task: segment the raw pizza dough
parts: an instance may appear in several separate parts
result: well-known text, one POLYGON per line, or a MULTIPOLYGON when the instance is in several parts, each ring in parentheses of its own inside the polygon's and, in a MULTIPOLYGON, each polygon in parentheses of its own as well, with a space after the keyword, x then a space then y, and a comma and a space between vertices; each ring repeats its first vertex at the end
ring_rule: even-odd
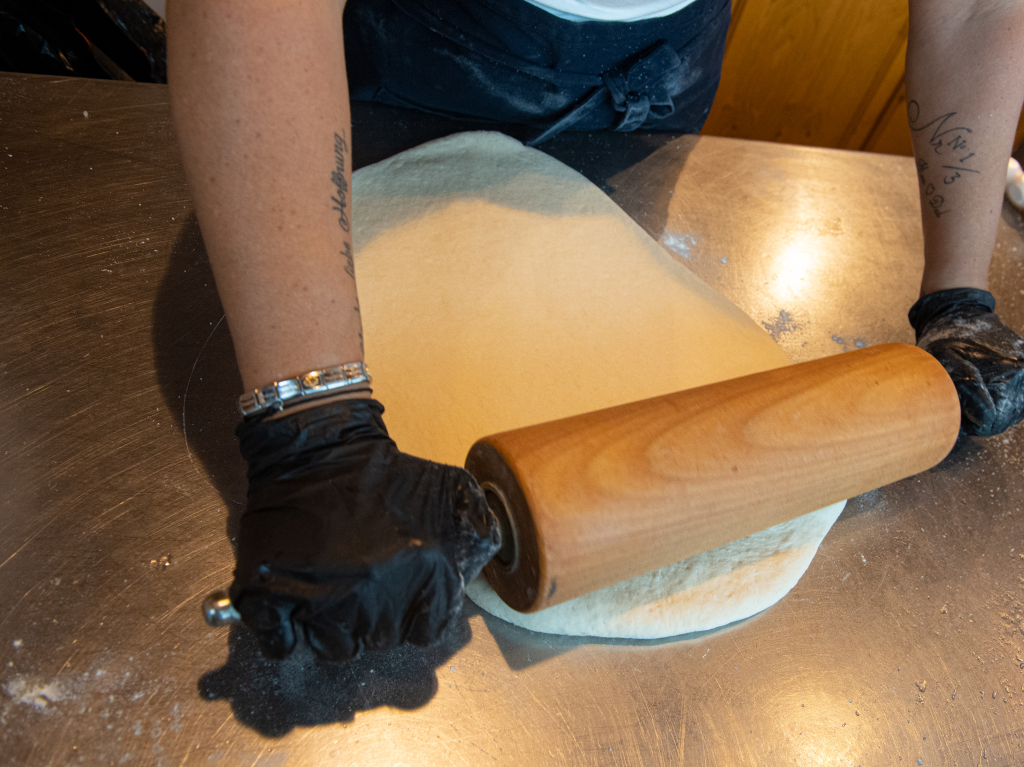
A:
MULTIPOLYGON (((787 355, 755 322, 675 260, 586 178, 551 158, 498 133, 472 131, 431 142, 354 173, 353 182, 354 248, 368 369, 373 372, 375 397, 385 404, 387 429, 404 452, 461 466, 471 445, 481 436, 787 365, 787 355)), ((530 616, 517 613, 501 604, 481 579, 466 590, 483 608, 509 621, 541 631, 600 636, 653 637, 711 628, 749 616, 778 600, 797 582, 842 505, 821 510, 676 565, 530 616)))

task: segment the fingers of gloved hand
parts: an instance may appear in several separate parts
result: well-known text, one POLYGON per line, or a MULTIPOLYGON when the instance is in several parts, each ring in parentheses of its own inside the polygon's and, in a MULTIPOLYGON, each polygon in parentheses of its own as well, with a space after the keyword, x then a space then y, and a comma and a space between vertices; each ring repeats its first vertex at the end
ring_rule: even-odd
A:
POLYGON ((342 599, 328 611, 316 612, 307 616, 301 624, 306 640, 310 647, 321 659, 333 661, 348 661, 358 656, 363 647, 358 635, 362 627, 360 617, 359 596, 353 593, 342 599))
MULTIPOLYGON (((924 347, 942 363, 954 382, 960 399, 962 416, 961 429, 966 435, 991 436, 1001 433, 1024 419, 1024 344, 1015 333, 999 324, 1007 337, 993 340, 991 331, 976 339, 964 339, 948 337, 937 340, 924 347)), ((1004 335, 997 330, 995 334, 1004 335)))
POLYGON ((319 583, 316 590, 324 596, 315 600, 294 600, 281 596, 281 592, 298 592, 308 588, 308 584, 296 583, 294 589, 284 585, 281 573, 273 576, 274 592, 257 587, 240 588, 233 599, 245 624, 255 633, 265 656, 283 660, 294 651, 301 636, 320 659, 345 662, 354 658, 363 650, 389 650, 404 642, 425 646, 435 643, 460 613, 463 599, 462 578, 445 553, 436 548, 429 550, 405 550, 388 562, 373 569, 366 578, 356 581, 346 577, 335 584, 319 583))
POLYGON ((466 584, 474 579, 499 549, 501 544, 499 523, 487 503, 485 495, 472 475, 462 469, 452 469, 452 480, 455 484, 453 512, 456 527, 455 552, 456 565, 466 584))
POLYGON ((251 589, 242 591, 236 596, 232 595, 232 601, 244 624, 256 634, 261 650, 266 657, 280 660, 288 657, 295 649, 297 642, 295 627, 292 621, 294 603, 288 600, 283 600, 268 593, 251 589))
POLYGON ((267 635, 260 638, 276 657, 289 653, 302 638, 323 659, 348 661, 364 649, 387 650, 403 642, 425 645, 436 642, 461 609, 465 581, 475 576, 498 548, 498 526, 478 485, 465 470, 402 454, 387 436, 379 403, 366 400, 353 405, 329 404, 277 420, 241 426, 238 433, 250 468, 249 496, 238 539, 238 566, 231 596, 249 594, 295 606, 286 612, 251 607, 250 625, 267 635))
POLYGON ((971 288, 956 288, 931 293, 919 299, 907 314, 916 334, 917 345, 938 359, 950 375, 957 389, 961 405, 961 431, 969 435, 990 436, 1000 433, 1020 422, 1024 416, 1024 339, 1004 325, 994 312, 995 301, 990 292, 971 288))
POLYGON ((952 379, 958 394, 961 410, 961 432, 978 436, 990 430, 994 403, 981 375, 977 368, 962 357, 955 348, 945 347, 935 347, 929 350, 943 366, 952 379))
POLYGON ((387 563, 375 568, 369 577, 356 583, 349 593, 327 598, 296 613, 296 621, 301 627, 310 646, 324 660, 343 661, 353 659, 364 649, 378 651, 390 650, 404 642, 427 646, 436 642, 450 623, 459 615, 463 599, 461 577, 440 549, 404 551, 387 563))
POLYGON ((389 515, 408 524, 414 524, 433 541, 440 542, 459 571, 470 581, 496 551, 499 543, 498 525, 477 482, 468 472, 460 468, 431 462, 397 452, 391 466, 385 502, 389 515))
MULTIPOLYGON (((466 472, 415 459, 403 472, 404 482, 418 474, 430 474, 429 492, 415 493, 424 483, 413 482, 409 495, 399 494, 403 504, 400 515, 388 512, 382 503, 348 499, 348 490, 338 495, 338 481, 278 483, 279 496, 269 498, 270 488, 249 498, 254 507, 243 516, 239 535, 238 564, 231 596, 246 604, 246 623, 256 631, 269 657, 284 657, 293 651, 296 635, 301 635, 320 658, 338 661, 354 658, 363 649, 389 649, 404 641, 427 645, 437 640, 461 607, 463 581, 456 562, 459 546, 476 554, 475 576, 492 545, 489 538, 481 538, 466 517, 475 517, 478 524, 486 524, 485 501, 466 472), (283 504, 260 508, 260 499, 283 504), (372 523, 360 523, 369 513, 372 523)), ((375 482, 365 495, 373 496, 384 492, 375 482)))

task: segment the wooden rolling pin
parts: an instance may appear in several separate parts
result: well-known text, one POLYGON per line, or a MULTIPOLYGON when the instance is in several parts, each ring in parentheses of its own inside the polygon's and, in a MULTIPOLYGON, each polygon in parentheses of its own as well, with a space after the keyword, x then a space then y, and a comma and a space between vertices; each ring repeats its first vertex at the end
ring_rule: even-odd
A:
MULTIPOLYGON (((932 467, 950 451, 959 432, 960 412, 955 386, 939 363, 926 352, 909 345, 891 343, 490 436, 475 443, 465 464, 479 481, 502 526, 502 548, 484 571, 498 595, 516 610, 535 611, 661 567, 932 467)), ((225 593, 216 591, 203 604, 210 625, 237 623, 239 618, 225 593)))
POLYGON ((961 416, 953 381, 933 357, 912 345, 887 344, 490 436, 476 442, 465 464, 481 484, 502 525, 503 546, 484 573, 502 600, 521 612, 538 610, 664 566, 932 467, 948 455, 958 435, 961 416))

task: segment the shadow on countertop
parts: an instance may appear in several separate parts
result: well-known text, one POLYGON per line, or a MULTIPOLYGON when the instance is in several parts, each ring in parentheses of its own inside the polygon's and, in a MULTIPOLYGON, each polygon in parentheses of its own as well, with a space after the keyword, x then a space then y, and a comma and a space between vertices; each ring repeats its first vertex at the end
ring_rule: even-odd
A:
POLYGON ((190 459, 199 463, 228 509, 228 536, 234 538, 244 503, 246 466, 239 452, 234 431, 240 419, 236 403, 242 388, 231 339, 195 214, 187 218, 172 249, 170 263, 162 281, 153 307, 153 344, 157 377, 161 393, 178 428, 182 431, 190 459))
POLYGON ((263 657, 253 634, 243 627, 233 627, 230 632, 228 660, 221 668, 205 673, 198 682, 199 696, 209 700, 228 700, 238 722, 268 737, 282 737, 297 726, 309 726, 352 721, 357 712, 388 706, 404 710, 417 709, 427 704, 438 691, 437 671, 471 640, 472 631, 464 614, 438 644, 428 649, 405 644, 389 652, 365 652, 352 661, 344 663, 321 662, 309 657, 275 661, 263 657))

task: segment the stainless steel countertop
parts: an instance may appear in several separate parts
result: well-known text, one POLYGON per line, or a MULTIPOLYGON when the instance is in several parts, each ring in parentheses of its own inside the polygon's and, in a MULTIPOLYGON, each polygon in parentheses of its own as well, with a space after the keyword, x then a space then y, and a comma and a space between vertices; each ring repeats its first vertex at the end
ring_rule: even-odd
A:
MULTIPOLYGON (((229 582, 233 561, 228 536, 244 496, 243 468, 232 437, 238 376, 168 120, 167 91, 159 86, 0 74, 0 552, 0 765, 122 764, 597 765, 959 765, 1024 763, 1024 526, 1021 431, 988 440, 966 439, 934 470, 852 500, 798 586, 776 606, 748 620, 715 632, 656 642, 598 641, 531 634, 482 614, 470 604, 451 641, 433 650, 406 649, 337 667, 263 661, 244 630, 210 630, 199 616, 202 597, 229 582)), ((911 159, 711 138, 573 134, 544 148, 585 173, 696 272, 764 324, 797 360, 888 341, 913 339, 904 314, 916 296, 921 244, 911 159)), ((464 126, 379 107, 356 107, 354 130, 357 165, 464 126)), ((992 275, 1000 313, 1018 331, 1024 324, 1024 223, 1009 206, 1003 212, 992 275)))

